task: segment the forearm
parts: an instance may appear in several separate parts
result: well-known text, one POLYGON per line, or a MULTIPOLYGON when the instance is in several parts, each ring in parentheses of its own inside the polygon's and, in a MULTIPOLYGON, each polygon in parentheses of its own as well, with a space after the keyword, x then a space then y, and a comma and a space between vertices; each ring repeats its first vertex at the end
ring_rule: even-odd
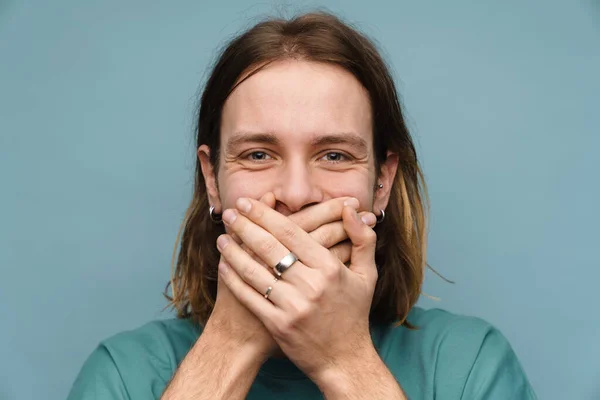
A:
POLYGON ((214 399, 245 399, 258 371, 264 360, 251 344, 242 346, 229 340, 210 327, 210 322, 200 337, 182 362, 160 400, 170 400, 191 399, 195 400, 214 399))
POLYGON ((350 400, 408 400, 397 381, 373 348, 359 357, 356 357, 356 361, 352 361, 331 370, 323 374, 316 383, 322 391, 325 398, 329 400, 345 399, 350 400))

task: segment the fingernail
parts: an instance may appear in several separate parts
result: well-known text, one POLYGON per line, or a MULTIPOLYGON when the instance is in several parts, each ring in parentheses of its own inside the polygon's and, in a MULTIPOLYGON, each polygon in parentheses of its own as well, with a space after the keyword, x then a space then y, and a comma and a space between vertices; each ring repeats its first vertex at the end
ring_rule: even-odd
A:
POLYGON ((222 250, 229 242, 229 238, 225 235, 220 235, 217 240, 217 246, 219 250, 222 250))
POLYGON ((344 206, 349 206, 355 209, 358 209, 359 205, 359 203, 357 199, 355 198, 349 198, 344 201, 344 206))
POLYGON ((367 225, 371 226, 376 224, 376 218, 374 214, 370 213, 363 215, 361 218, 363 222, 367 225))
POLYGON ((249 212, 251 208, 251 204, 249 200, 245 198, 239 198, 236 202, 236 207, 241 211, 245 213, 249 212))
POLYGON ((236 219, 237 217, 237 213, 235 210, 231 209, 228 209, 224 211, 222 215, 222 219, 228 224, 232 224, 236 219))

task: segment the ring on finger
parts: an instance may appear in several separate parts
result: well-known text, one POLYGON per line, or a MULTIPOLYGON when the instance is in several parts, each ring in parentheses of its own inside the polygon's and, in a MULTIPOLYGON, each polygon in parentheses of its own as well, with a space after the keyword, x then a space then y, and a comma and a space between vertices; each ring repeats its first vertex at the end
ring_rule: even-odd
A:
POLYGON ((290 252, 280 260, 274 268, 275 272, 278 277, 281 277, 283 273, 293 265, 298 259, 296 255, 292 252, 290 252))
MULTIPOLYGON (((273 288, 272 286, 269 286, 266 291, 263 298, 268 299, 271 292, 273 288)), ((278 278, 274 278, 273 286, 278 280, 278 278)))

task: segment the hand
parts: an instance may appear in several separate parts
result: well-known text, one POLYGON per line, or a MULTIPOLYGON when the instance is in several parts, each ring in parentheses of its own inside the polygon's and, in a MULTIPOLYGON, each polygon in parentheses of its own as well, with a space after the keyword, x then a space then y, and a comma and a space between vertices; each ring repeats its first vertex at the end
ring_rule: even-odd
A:
MULTIPOLYGON (((221 333, 226 332, 236 338, 238 342, 255 344, 266 357, 271 354, 278 348, 275 341, 259 319, 238 301, 221 279, 219 279, 215 306, 209 321, 221 333)), ((327 249, 344 264, 350 259, 351 245, 346 239, 348 238, 341 219, 343 203, 348 198, 340 198, 327 201, 301 211, 288 217, 304 230, 310 233, 311 237, 327 249)), ((245 251, 257 262, 271 272, 271 267, 268 266, 248 248, 233 235, 245 251)), ((275 198, 271 193, 267 193, 259 201, 272 209, 275 205, 275 198)), ((375 216, 367 211, 360 214, 365 217, 371 225, 375 226, 375 216)), ((222 256, 220 263, 224 262, 222 256)))
POLYGON ((376 240, 375 232, 367 225, 361 221, 356 211, 358 203, 354 198, 341 210, 343 227, 352 243, 349 268, 326 248, 290 219, 252 199, 240 199, 237 203, 238 210, 225 210, 223 218, 230 231, 236 236, 268 265, 275 265, 290 251, 294 252, 299 258, 277 283, 273 282, 272 274, 254 260, 227 234, 220 236, 217 243, 222 255, 227 262, 220 265, 220 277, 238 299, 261 320, 286 355, 316 383, 333 368, 356 361, 365 353, 372 354, 373 346, 370 336, 368 318, 377 277, 374 257, 376 240), (265 289, 270 286, 272 290, 268 299, 264 298, 265 289))

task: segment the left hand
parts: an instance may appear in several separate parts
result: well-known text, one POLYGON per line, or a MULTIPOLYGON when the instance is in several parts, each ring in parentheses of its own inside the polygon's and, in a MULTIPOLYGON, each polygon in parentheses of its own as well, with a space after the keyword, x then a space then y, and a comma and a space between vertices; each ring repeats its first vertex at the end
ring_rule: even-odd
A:
POLYGON ((282 276, 275 284, 273 274, 254 260, 227 234, 221 236, 218 241, 218 248, 230 267, 226 271, 220 270, 221 278, 237 298, 263 322, 285 354, 317 384, 326 376, 358 364, 363 356, 373 354, 374 349, 369 330, 369 313, 377 277, 374 255, 376 242, 376 233, 361 221, 354 207, 345 206, 342 212, 342 222, 352 244, 349 268, 345 266, 341 261, 288 218, 254 199, 239 199, 236 205, 238 210, 230 209, 223 212, 223 218, 230 232, 234 234, 268 265, 274 266, 291 251, 299 258, 282 276), (272 289, 268 299, 264 298, 265 291, 270 285, 272 289))

